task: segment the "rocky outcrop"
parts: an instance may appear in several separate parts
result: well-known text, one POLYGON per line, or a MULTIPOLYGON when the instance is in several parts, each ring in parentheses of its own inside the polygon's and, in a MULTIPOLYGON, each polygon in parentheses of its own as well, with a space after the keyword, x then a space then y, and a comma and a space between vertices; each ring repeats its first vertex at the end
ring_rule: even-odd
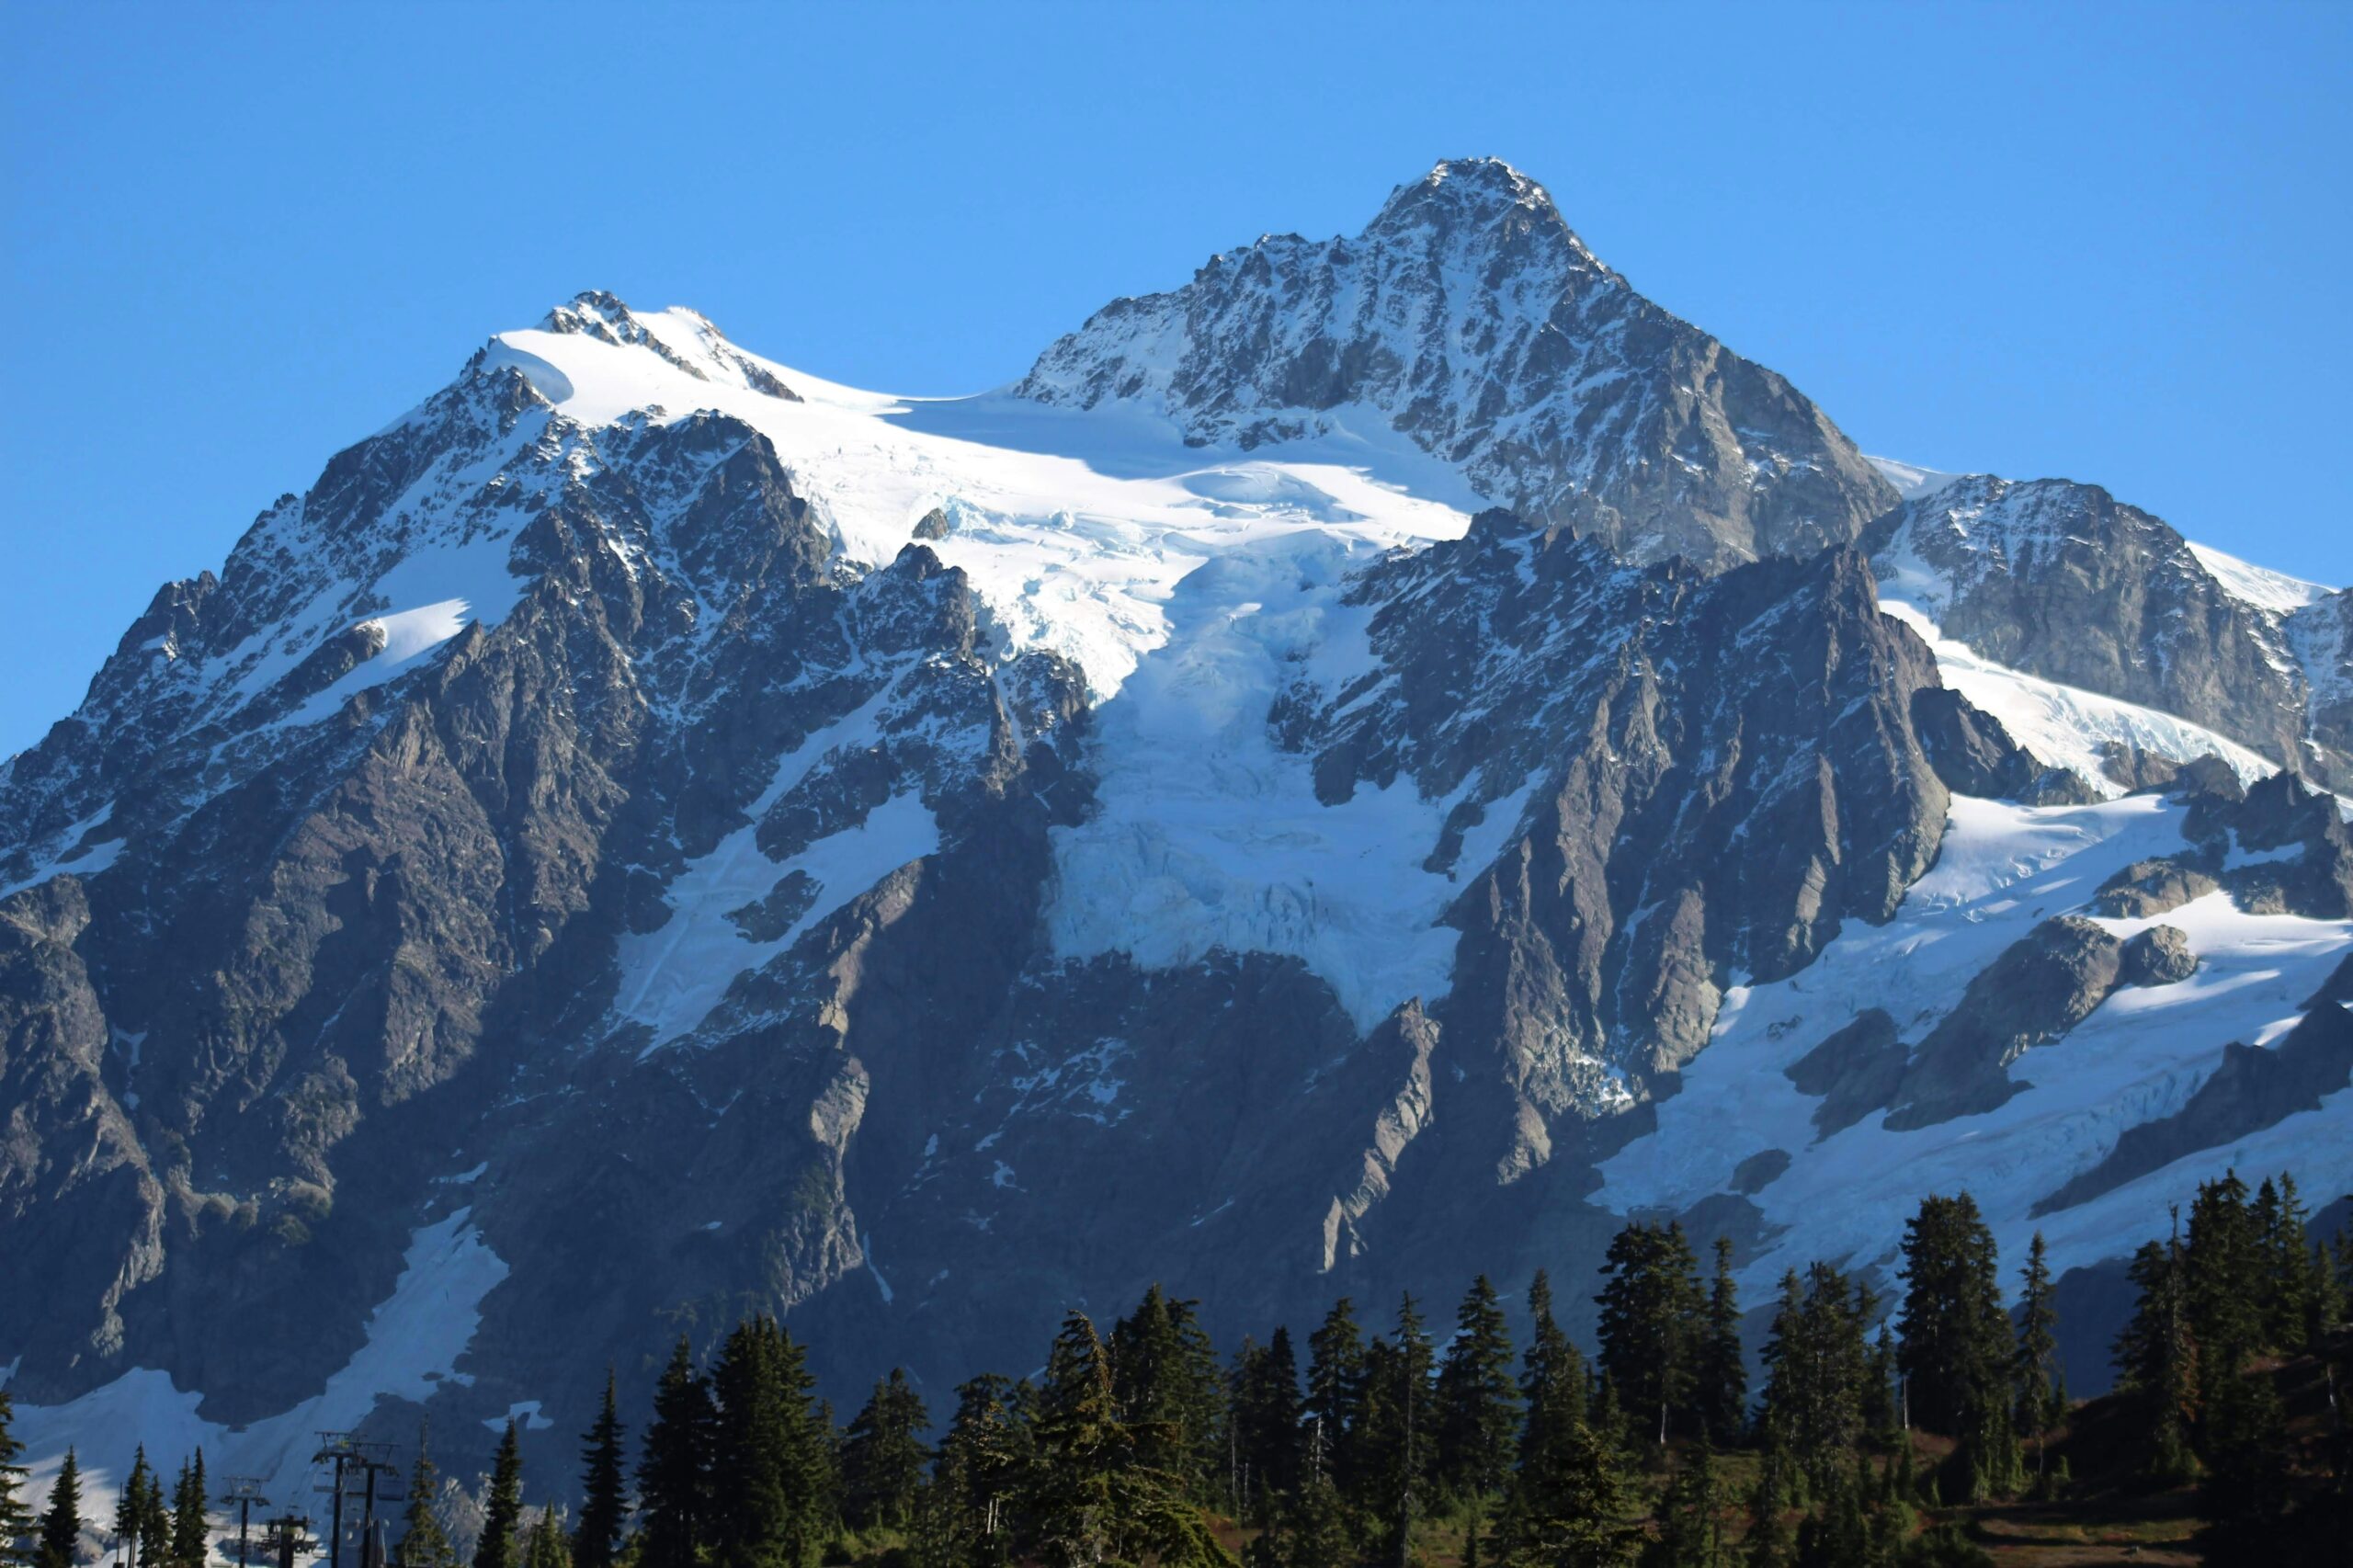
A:
MULTIPOLYGON (((1972 474, 1906 503, 1872 525, 1864 542, 1879 569, 1935 619, 1942 631, 1998 664, 2188 719, 2293 768, 2339 781, 2353 778, 2353 755, 2316 727, 2315 703, 2331 687, 2318 619, 2290 631, 2290 617, 2233 593, 2171 526, 2095 486, 2058 479, 2020 482, 1972 474)), ((2119 757, 2130 788, 2150 783, 2119 757)))
POLYGON ((1900 1040, 1895 1022, 1884 1010, 1872 1007, 1834 1032, 1785 1071, 1800 1092, 1824 1098, 1812 1118, 1819 1140, 1855 1124, 1890 1103, 1903 1082, 1909 1051, 1900 1040))
POLYGON ((1998 720, 1970 704, 1958 691, 1933 686, 1914 693, 1912 718, 1924 752, 1947 787, 1958 793, 1985 798, 2010 799, 2025 804, 2052 805, 2085 803, 2099 797, 2091 784, 2070 770, 2045 766, 2017 744, 1998 720))
POLYGON ((1116 301, 1044 352, 1016 392, 1081 409, 1130 401, 1166 414, 1194 439, 1255 447, 1337 429, 1368 410, 1422 448, 1461 468, 1483 494, 1537 524, 1590 536, 1639 562, 1681 555, 1712 569, 1772 554, 1803 556, 1850 540, 1897 494, 1824 414, 1785 381, 1648 301, 1584 246, 1538 184, 1492 158, 1442 162, 1421 182, 1400 187, 1362 233, 1319 243, 1279 234, 1211 259, 1186 286, 1167 293, 1116 301))
POLYGON ((2160 915, 2221 889, 2215 874, 2196 863, 2202 858, 2187 852, 2180 856, 2134 862, 2112 875, 2096 893, 2091 905, 2096 914, 2110 918, 2137 919, 2160 915))
POLYGON ((2037 1215, 2061 1210, 2092 1199, 2198 1151, 2220 1147, 2301 1112, 2317 1109, 2322 1098, 2353 1083, 2353 1018, 2340 1006, 2320 1006, 2310 1012, 2275 1048, 2231 1044, 2218 1067, 2177 1113, 2126 1129, 2107 1156, 2037 1205, 2037 1215))
POLYGON ((1893 1131, 1904 1131, 1995 1108, 2023 1087, 2006 1069, 2028 1050, 2057 1040, 2090 1014, 2123 982, 2123 943, 2090 920, 2063 915, 2044 922, 1971 982, 1960 1004, 1935 1027, 1913 1053, 1894 1094, 1894 1108, 1883 1124, 1893 1131))
POLYGON ((2198 959, 2188 945, 2187 934, 2173 926, 2158 925, 2127 938, 2120 957, 2119 981, 2123 985, 2148 986, 2172 984, 2187 979, 2196 971, 2198 959))

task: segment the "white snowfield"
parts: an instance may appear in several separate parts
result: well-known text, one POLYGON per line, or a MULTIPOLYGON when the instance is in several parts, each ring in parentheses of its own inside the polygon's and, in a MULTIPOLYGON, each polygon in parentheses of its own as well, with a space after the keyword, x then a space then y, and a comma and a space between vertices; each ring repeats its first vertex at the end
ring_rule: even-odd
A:
POLYGON ((471 1226, 471 1208, 460 1208, 414 1232, 402 1273, 366 1324, 364 1345, 316 1395, 276 1415, 241 1426, 227 1426, 201 1415, 202 1392, 180 1391, 164 1371, 139 1368, 63 1406, 17 1405, 16 1433, 32 1461, 31 1494, 43 1496, 68 1447, 75 1451, 83 1480, 85 1520, 109 1519, 119 1484, 129 1473, 139 1443, 165 1472, 201 1446, 209 1474, 261 1477, 263 1494, 281 1506, 307 1512, 318 1478, 312 1462, 322 1432, 354 1429, 383 1395, 423 1402, 444 1380, 470 1381, 455 1369, 479 1325, 481 1301, 509 1270, 471 1226))
POLYGON ((1969 1190, 1984 1210, 2006 1257, 2015 1260, 2040 1228, 2058 1271, 2115 1256, 2162 1229, 2167 1206, 2229 1165, 2253 1176, 2289 1169, 2319 1199, 2353 1187, 2353 1089, 2222 1148, 2205 1149, 2083 1204, 2035 1218, 2033 1207, 2109 1154, 2124 1130, 2177 1111, 2219 1063, 2228 1041, 2268 1046, 2286 1033, 2353 942, 2353 924, 2241 913, 2219 892, 2153 920, 2099 922, 2120 937, 2160 923, 2182 928, 2200 960, 2196 973, 2176 985, 2120 989, 2061 1040, 2027 1051, 2008 1071, 2028 1087, 1996 1110, 1903 1133, 1882 1130, 1879 1112, 1818 1142, 1811 1119, 1821 1100, 1798 1092, 1784 1071, 1867 1007, 1884 1007, 1913 1045, 1958 1002, 1972 977, 2044 919, 2081 908, 2106 878, 2134 860, 2180 850, 2183 808, 2143 795, 2078 807, 2034 808, 1956 797, 1942 855, 1884 928, 1850 925, 1814 964, 1783 983, 1731 990, 1709 1046, 1685 1071, 1680 1093, 1658 1104, 1658 1129, 1609 1159, 1595 1201, 1614 1210, 1683 1209, 1729 1186, 1741 1161, 1776 1148, 1793 1156, 1788 1170, 1754 1195, 1771 1237, 1742 1276, 1748 1290, 1768 1290, 1783 1269, 1818 1258, 1888 1272, 1904 1221, 1923 1193, 1969 1190))
MULTIPOLYGON (((1048 648, 1076 663, 1097 706, 1098 813, 1054 835, 1057 878, 1046 917, 1058 955, 1128 951, 1147 967, 1180 965, 1216 948, 1293 955, 1330 982, 1359 1026, 1449 985, 1455 934, 1434 925, 1456 883, 1423 869, 1453 800, 1427 800, 1409 777, 1332 808, 1315 800, 1305 762, 1269 743, 1268 705, 1302 674, 1336 691, 1371 662, 1361 613, 1340 603, 1347 574, 1388 551, 1460 536, 1481 502, 1460 475, 1364 411, 1336 410, 1315 439, 1245 452, 1187 446, 1165 420, 1116 405, 1074 413, 997 393, 956 400, 902 399, 835 385, 735 350, 689 311, 628 315, 620 337, 534 328, 494 338, 488 363, 515 367, 555 408, 516 436, 592 463, 598 430, 632 415, 676 420, 715 409, 759 430, 849 559, 887 563, 935 507, 951 527, 930 549, 967 574, 987 608, 999 656, 1048 648)), ((2180 985, 2119 993, 2066 1039, 2013 1065, 2033 1086, 1994 1112, 1900 1135, 1865 1120, 1819 1143, 1784 1068, 1867 1006, 1890 1006, 1912 1041, 1999 952, 2131 860, 2179 847, 2179 809, 2145 796, 2042 811, 1960 798, 1939 861, 1884 928, 1851 924, 1814 964, 1785 983, 1730 991, 1712 1041, 1658 1109, 1660 1127, 1609 1160, 1597 1200, 1618 1210, 1685 1206, 1724 1188, 1740 1160, 1779 1148, 1793 1163, 1754 1199, 1776 1231, 1745 1281, 1754 1292, 1787 1265, 1817 1256, 1880 1264, 1919 1193, 1968 1187, 1985 1206, 2007 1254, 2023 1244, 2034 1203, 2109 1153, 2122 1130, 2180 1107, 2233 1041, 2275 1040, 2353 939, 2353 926, 2241 914, 2219 895, 2176 913, 2201 963, 2180 985)), ((20 1433, 45 1467, 77 1446, 102 1510, 138 1437, 168 1459, 203 1443, 214 1471, 266 1475, 272 1496, 301 1497, 315 1431, 356 1426, 382 1392, 420 1397, 455 1369, 505 1268, 460 1210, 416 1232, 401 1280, 370 1320, 365 1347, 310 1402, 239 1430, 215 1426, 161 1372, 139 1369, 62 1408, 19 1407, 20 1433)), ((668 921, 623 943, 616 1017, 651 1028, 650 1051, 695 1029, 741 973, 771 960, 827 914, 939 844, 938 823, 911 794, 781 862, 768 859, 746 825, 689 865, 667 888, 668 921), (815 897, 779 937, 756 942, 726 917, 798 870, 815 897)), ((505 563, 518 506, 488 529, 427 528, 403 559, 324 576, 313 598, 215 671, 222 707, 252 700, 324 638, 371 619, 382 626, 382 650, 276 723, 314 722, 356 693, 422 665, 470 622, 502 619, 520 590, 505 563)), ((2269 765, 2183 721, 2002 669, 1938 634, 1929 604, 1896 574, 1885 607, 1930 639, 1949 679, 2043 758, 2098 779, 2097 745, 2113 737, 2180 759, 2217 751, 2251 777, 2269 765)), ((2353 1184, 2353 1108, 2341 1092, 2321 1108, 2041 1221, 2062 1267, 2112 1256, 2161 1223, 2165 1205, 2227 1160, 2251 1170, 2292 1166, 2314 1193, 2353 1184)), ((872 703, 781 756, 752 820, 872 724, 872 703)), ((395 513, 430 523, 440 502, 484 484, 511 450, 427 474, 395 513)), ((1454 862, 1475 877, 1516 827, 1529 782, 1518 780, 1454 862)), ((2247 567, 2234 590, 2285 600, 2302 589, 2247 567)), ((59 847, 91 870, 101 812, 59 847)), ((1892 480, 1922 494, 1951 476, 1881 462, 1892 480)))

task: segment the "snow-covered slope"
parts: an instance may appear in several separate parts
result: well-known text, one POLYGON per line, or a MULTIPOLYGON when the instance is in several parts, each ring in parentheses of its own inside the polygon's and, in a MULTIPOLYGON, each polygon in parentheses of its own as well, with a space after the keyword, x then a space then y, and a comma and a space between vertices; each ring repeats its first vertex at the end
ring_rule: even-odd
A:
MULTIPOLYGON (((0 769, 0 1090, 17 1121, 0 1162, 0 1244, 43 1260, 51 1301, 0 1296, 0 1358, 45 1449, 135 1422, 284 1479, 309 1426, 433 1420, 462 1465, 509 1410, 543 1410, 537 1465, 583 1423, 603 1360, 642 1387, 682 1322, 704 1331, 755 1302, 794 1314, 844 1389, 902 1359, 943 1386, 1030 1344, 1039 1298, 1107 1301, 1156 1278, 1272 1322, 1336 1295, 1454 1289, 1476 1268, 1589 1262, 1590 1123, 1654 1104, 1660 1121, 1608 1166, 1601 1201, 1721 1217, 1733 1179, 1773 1258, 1893 1234, 1886 1209, 1996 1150, 1984 1189, 2005 1229, 2154 1136, 2183 1152, 2048 1211, 2084 1258, 2241 1143, 2268 1159, 2293 1115, 2227 1138, 2183 1113, 2234 1035, 2266 1050, 2347 941, 2353 844, 2301 785, 2191 768, 2178 796, 2122 795, 2104 744, 2268 778, 2276 755, 2133 684, 2151 661, 2193 698, 2212 646, 2281 680, 2291 730, 2322 738, 2344 649, 2343 595, 2279 608, 2288 587, 2211 563, 2102 497, 1868 464, 1795 389, 1634 295, 1513 170, 1442 165, 1351 241, 1262 240, 1171 294, 1119 303, 1049 350, 1019 389, 942 401, 858 392, 756 357, 697 315, 586 294, 487 344, 454 381, 267 510, 218 574, 166 586, 52 734, 0 769), (2042 941, 2121 949, 2135 921, 2045 927, 2126 865, 2152 860, 2198 974, 2113 991, 2000 1078, 1954 1046, 1972 984, 2042 941), (1814 1144, 1816 1107, 1779 1070, 1891 991, 1918 1076, 1814 1144), (2083 648, 2004 647, 2061 579, 2076 621, 2154 583, 2215 623, 2107 617, 2083 648), (2034 810, 1970 793, 2063 799, 2017 744, 2119 796, 2034 810), (2086 517, 2142 552, 2113 585, 2071 555, 2086 517), (1857 1163, 1894 1159, 1920 1178, 1857 1184, 1857 1163), (1772 1147, 1789 1163, 1771 1182, 1731 1168, 1772 1147)), ((2336 1132, 2308 1139, 2324 1180, 2340 1169, 2336 1132)))

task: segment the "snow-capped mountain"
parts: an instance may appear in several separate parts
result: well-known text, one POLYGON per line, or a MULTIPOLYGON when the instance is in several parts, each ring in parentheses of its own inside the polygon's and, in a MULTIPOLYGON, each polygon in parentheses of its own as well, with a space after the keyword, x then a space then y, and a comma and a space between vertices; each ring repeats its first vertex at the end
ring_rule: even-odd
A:
POLYGON ((1680 555, 1711 566, 1846 542, 1896 498, 1889 484, 1824 414, 1786 381, 1652 303, 1590 252, 1537 183, 1495 159, 1442 162, 1422 181, 1400 187, 1362 233, 1319 243, 1282 234, 1212 258, 1188 285, 1172 292, 1116 301, 1046 351, 1017 390, 1048 403, 1084 408, 1127 403, 1165 415, 1192 440, 1253 448, 1309 434, 1371 427, 1396 430, 1461 471, 1483 494, 1530 520, 1596 536, 1640 562, 1680 555))
POLYGON ((2353 1182, 2353 839, 2332 796, 2347 726, 2346 597, 2219 557, 2089 487, 1873 468, 1794 390, 1648 303, 1589 254, 1525 177, 1485 161, 1439 165, 1349 242, 1260 241, 1174 292, 1110 306, 1000 393, 923 402, 838 387, 738 348, 703 317, 587 294, 483 346, 451 383, 262 513, 219 573, 164 587, 70 715, 0 776, 0 1246, 39 1290, 0 1291, 0 1356, 38 1457, 202 1438, 217 1467, 282 1476, 324 1426, 405 1432, 423 1406, 456 1467, 511 1413, 531 1443, 568 1449, 610 1360, 636 1399, 680 1331, 706 1341, 754 1305, 785 1312, 840 1392, 903 1361, 935 1392, 981 1367, 1019 1368, 1059 1307, 1120 1304, 1154 1278, 1211 1302, 1225 1340, 1357 1297, 1586 1271, 1626 1212, 1666 1210, 1733 1239, 1756 1299, 1786 1265, 1884 1243, 1922 1190, 1972 1185, 2008 1247, 2040 1224, 2063 1268, 2109 1259, 2222 1164, 2290 1165, 2316 1189, 2353 1182))

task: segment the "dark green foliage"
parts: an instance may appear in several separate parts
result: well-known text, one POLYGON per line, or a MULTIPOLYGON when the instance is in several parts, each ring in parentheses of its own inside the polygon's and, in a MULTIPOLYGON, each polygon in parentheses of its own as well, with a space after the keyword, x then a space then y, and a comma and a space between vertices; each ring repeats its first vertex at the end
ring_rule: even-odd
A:
POLYGON ((712 1367, 710 1382, 717 1415, 713 1428, 709 1542, 716 1568, 813 1568, 834 1528, 831 1431, 818 1419, 804 1351, 772 1316, 747 1319, 730 1334, 712 1367))
POLYGON ((2177 1221, 2176 1234, 2165 1243, 2148 1242, 2136 1251, 2129 1275, 2138 1292, 2135 1314, 2117 1340, 2113 1356, 2122 1386, 2137 1394, 2143 1405, 2148 1447, 2141 1467, 2150 1479, 2164 1484, 2189 1479, 2198 1468, 2190 1437, 2198 1415, 2199 1347, 2191 1332, 2177 1221))
POLYGON ((541 1511, 526 1531, 522 1557, 523 1568, 573 1568, 574 1559, 571 1545, 551 1507, 541 1511))
POLYGON ((1722 1515, 1722 1504, 1711 1444, 1703 1437, 1688 1454, 1664 1497, 1659 1513, 1660 1533, 1643 1555, 1644 1568, 1719 1568, 1728 1558, 1722 1515))
POLYGON ((1255 1502, 1269 1494, 1290 1494, 1300 1483, 1304 1450, 1303 1408, 1292 1344, 1287 1329, 1278 1328, 1265 1347, 1245 1344, 1237 1360, 1233 1381, 1232 1433, 1234 1470, 1233 1485, 1237 1511, 1247 1513, 1255 1502))
POLYGON ((710 1470, 717 1421, 709 1386, 697 1369, 688 1342, 682 1336, 656 1388, 653 1422, 646 1433, 638 1471, 642 1527, 638 1557, 640 1568, 697 1568, 699 1551, 712 1529, 710 1470))
POLYGON ((1351 1300, 1340 1298, 1310 1338, 1311 1358, 1307 1377, 1306 1416, 1322 1449, 1323 1462, 1336 1485, 1345 1489, 1352 1483, 1356 1447, 1350 1438, 1359 1426, 1365 1392, 1367 1355, 1363 1334, 1354 1318, 1351 1300))
POLYGON ((1634 1549, 1634 1531, 1627 1520, 1632 1494, 1614 1430, 1618 1421, 1614 1398, 1605 1383, 1597 1410, 1588 1403, 1588 1380, 1583 1358, 1554 1320, 1549 1280, 1540 1272, 1531 1283, 1529 1300, 1532 1320, 1530 1343, 1522 1363, 1521 1391, 1526 1410, 1507 1506, 1496 1530, 1499 1561, 1515 1566, 1569 1562, 1612 1562, 1627 1561, 1634 1549))
POLYGON ((22 1443, 13 1436, 13 1403, 5 1385, 0 1385, 0 1562, 16 1568, 31 1561, 35 1519, 22 1489, 28 1476, 28 1469, 19 1462, 24 1451, 22 1443))
POLYGON ((35 1560, 38 1568, 73 1568, 82 1525, 79 1467, 75 1449, 69 1448, 54 1480, 40 1527, 35 1560))
POLYGON ((521 1542, 517 1540, 522 1510, 521 1472, 518 1435, 514 1420, 508 1419, 495 1456, 481 1534, 472 1561, 472 1568, 517 1568, 521 1542))
POLYGON ((1972 1197, 1927 1198, 1904 1231, 1902 1275, 1906 1284, 1900 1322, 1899 1365, 1906 1380, 1912 1421, 1926 1429, 1953 1437, 1961 1447, 1954 1461, 1972 1499, 2010 1494, 2020 1485, 2021 1469, 2012 1416, 2016 1351, 2010 1321, 2001 1302, 1996 1246, 1972 1197))
POLYGON ((1821 1483, 1863 1434, 1866 1398, 1871 1376, 1871 1360, 1863 1335, 1878 1308, 1875 1295, 1826 1263, 1811 1264, 1802 1281, 1794 1271, 1785 1274, 1775 1315, 1762 1356, 1768 1372, 1760 1421, 1771 1441, 1797 1459, 1813 1483, 1821 1483))
POLYGON ((1109 1345, 1115 1401, 1142 1465, 1179 1477, 1193 1494, 1206 1496, 1206 1475, 1225 1469, 1222 1426, 1224 1414, 1224 1384, 1213 1349, 1198 1319, 1197 1302, 1171 1301, 1155 1283, 1131 1315, 1114 1324, 1109 1345))
POLYGON ((1089 1568, 1152 1557, 1170 1568, 1227 1562, 1176 1473, 1140 1462, 1137 1446, 1120 1417, 1109 1354, 1086 1315, 1073 1312, 1053 1344, 1038 1403, 1034 1484, 1030 1501, 1029 1550, 1052 1568, 1089 1568))
POLYGON ((1696 1405, 1700 1426, 1710 1441, 1719 1446, 1733 1446, 1742 1439, 1747 1425, 1747 1374, 1741 1341, 1741 1313, 1733 1269, 1733 1246, 1729 1238, 1719 1236, 1714 1243, 1714 1277, 1706 1307, 1698 1357, 1696 1405))
POLYGON ((2245 1185, 2233 1171, 2218 1181, 2201 1183, 2190 1210, 2183 1252, 2184 1294, 2191 1333, 2199 1346, 2199 1392, 2201 1401, 2211 1399, 2224 1381, 2236 1376, 2265 1341, 2264 1312, 2258 1291, 2248 1287, 2264 1276, 2264 1243, 2245 1185))
POLYGON ((420 1423, 415 1463, 409 1478, 407 1497, 404 1505, 403 1535, 390 1553, 394 1568, 454 1568, 455 1555, 433 1506, 438 1489, 438 1469, 430 1457, 428 1426, 420 1423))
POLYGON ((2056 1346, 2056 1317, 2046 1240, 2039 1230, 2032 1237, 2027 1263, 2022 1269, 2016 1352, 2015 1425, 2020 1434, 2040 1435, 2064 1415, 2058 1392, 2060 1380, 2056 1346))
POLYGON ((1458 1310, 1455 1331, 1438 1373, 1436 1391, 1437 1472, 1439 1484, 1459 1498, 1483 1497, 1498 1491, 1510 1472, 1518 1419, 1519 1394, 1514 1380, 1512 1344, 1498 1300, 1490 1280, 1478 1276, 1458 1310))
POLYGON ((127 1551, 138 1553, 149 1489, 157 1483, 142 1443, 135 1449, 134 1462, 117 1495, 114 1527, 115 1535, 125 1544, 127 1551))
POLYGON ((1029 1387, 987 1373, 959 1387, 959 1404, 936 1460, 934 1484, 926 1494, 931 1518, 928 1535, 934 1559, 941 1562, 975 1568, 1006 1562, 1011 1554, 1018 1505, 1035 1464, 1029 1414, 1032 1402, 1029 1387))
POLYGON ((615 1377, 610 1368, 598 1415, 583 1439, 582 1508, 569 1549, 574 1568, 612 1568, 619 1555, 628 1511, 624 1475, 623 1426, 619 1415, 615 1377))
POLYGON ((1600 1305, 1598 1365, 1626 1407, 1655 1426, 1655 1439, 1662 1443, 1692 1423, 1699 1352, 1703 1340, 1704 1309, 1695 1259, 1678 1222, 1664 1227, 1632 1222, 1612 1238, 1602 1269, 1606 1283, 1595 1300, 1600 1305))
POLYGON ((1366 1351, 1363 1403, 1357 1426, 1348 1433, 1352 1459, 1343 1494, 1392 1558, 1405 1550, 1413 1520, 1425 1512, 1430 1465, 1437 1450, 1432 1392, 1433 1349, 1415 1301, 1406 1294, 1401 1300, 1392 1338, 1375 1338, 1366 1351))
POLYGON ((200 1446, 182 1467, 175 1489, 171 1524, 170 1557, 174 1562, 191 1568, 203 1564, 210 1550, 206 1466, 200 1446))
POLYGON ((877 1383, 867 1403, 851 1423, 842 1452, 843 1514, 853 1528, 905 1528, 912 1521, 925 1470, 932 1458, 920 1435, 929 1426, 929 1414, 902 1369, 893 1369, 885 1380, 877 1383))
POLYGON ((2284 1410, 2270 1380, 2263 1376, 2236 1376, 2219 1387, 2209 1413, 2211 1462, 2200 1489, 2201 1510, 2211 1523, 2202 1543, 2208 1562, 2222 1568, 2236 1564, 2268 1565, 2286 1529, 2290 1500, 2289 1483, 2290 1457, 2284 1410))

